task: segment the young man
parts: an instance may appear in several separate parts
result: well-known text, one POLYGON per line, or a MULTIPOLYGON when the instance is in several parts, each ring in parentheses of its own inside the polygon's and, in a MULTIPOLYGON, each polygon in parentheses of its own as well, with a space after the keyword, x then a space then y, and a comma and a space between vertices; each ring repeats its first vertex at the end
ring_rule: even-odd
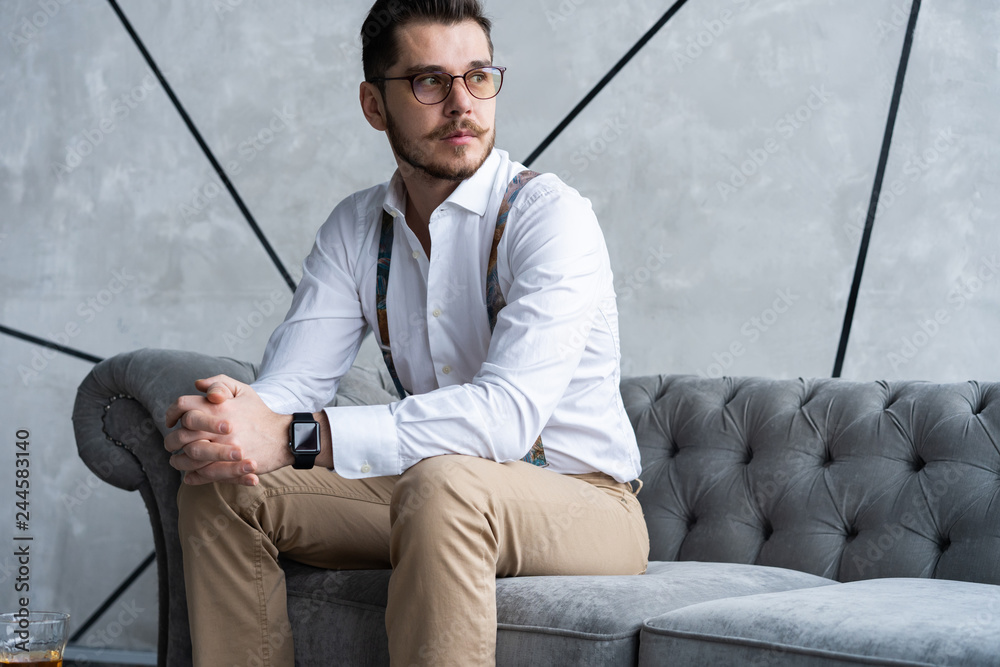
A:
POLYGON ((392 568, 386 619, 392 664, 493 665, 496 636, 495 577, 554 574, 639 574, 645 570, 649 537, 630 482, 639 476, 639 453, 620 398, 617 314, 607 249, 589 202, 549 173, 533 178, 494 146, 495 105, 504 70, 493 66, 489 24, 476 0, 378 0, 363 28, 365 81, 360 88, 361 108, 372 128, 386 132, 399 169, 389 182, 355 194, 338 205, 318 234, 287 317, 268 342, 259 379, 250 387, 222 375, 196 383, 205 396, 181 396, 168 412, 168 425, 181 424, 165 441, 175 467, 187 473, 178 500, 195 665, 231 664, 249 651, 267 665, 293 664, 280 556, 325 568, 392 568), (326 408, 351 364, 369 326, 375 330, 402 399, 390 405, 326 408), (318 431, 317 455, 308 438, 318 431))

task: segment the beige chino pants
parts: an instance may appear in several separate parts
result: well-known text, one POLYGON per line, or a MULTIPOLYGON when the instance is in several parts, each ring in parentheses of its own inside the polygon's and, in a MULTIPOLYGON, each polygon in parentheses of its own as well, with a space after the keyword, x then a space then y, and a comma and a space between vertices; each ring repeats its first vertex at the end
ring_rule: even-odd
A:
POLYGON ((323 468, 305 471, 287 468, 262 476, 257 488, 223 484, 181 487, 178 495, 180 532, 195 666, 262 665, 266 667, 293 666, 293 650, 286 607, 284 577, 277 556, 332 570, 392 568, 385 619, 392 665, 494 665, 496 635, 495 577, 530 575, 633 575, 645 572, 649 545, 645 522, 631 486, 603 474, 563 475, 519 461, 502 464, 476 457, 451 455, 425 459, 399 476, 349 480, 323 468))

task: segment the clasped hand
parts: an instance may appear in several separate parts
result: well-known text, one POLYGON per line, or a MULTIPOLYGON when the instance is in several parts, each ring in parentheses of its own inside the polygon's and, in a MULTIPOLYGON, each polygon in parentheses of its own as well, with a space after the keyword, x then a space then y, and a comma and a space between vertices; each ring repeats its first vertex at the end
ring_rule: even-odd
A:
POLYGON ((291 416, 273 413, 250 386, 224 375, 196 381, 195 387, 205 395, 189 395, 178 398, 166 412, 166 428, 181 427, 167 434, 164 445, 172 454, 170 462, 175 469, 185 472, 184 482, 188 484, 204 484, 218 481, 253 486, 260 482, 258 475, 273 471, 291 463, 294 458, 285 445, 291 416))

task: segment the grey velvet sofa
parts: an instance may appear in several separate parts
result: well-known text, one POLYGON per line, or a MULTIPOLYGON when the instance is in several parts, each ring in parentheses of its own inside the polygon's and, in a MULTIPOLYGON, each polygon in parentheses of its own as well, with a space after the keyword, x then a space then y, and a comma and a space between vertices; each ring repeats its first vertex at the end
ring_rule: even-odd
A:
MULTIPOLYGON (((652 538, 648 573, 629 577, 529 577, 498 580, 497 665, 1000 665, 1000 384, 971 382, 958 384, 654 376, 623 379, 620 389, 641 447, 644 486, 639 495, 652 538)), ((141 492, 153 526, 160 586, 160 665, 189 665, 190 649, 174 494, 180 481, 162 448, 163 414, 175 395, 190 393, 194 379, 222 373, 250 382, 256 371, 250 363, 175 351, 142 350, 105 359, 81 383, 73 416, 80 456, 95 474, 117 487, 141 492)), ((289 562, 285 565, 297 665, 388 665, 383 617, 389 571, 324 571, 289 562)), ((345 379, 337 398, 339 405, 392 401, 384 371, 354 368, 345 379)), ((234 664, 260 664, 250 655, 234 658, 234 664)))

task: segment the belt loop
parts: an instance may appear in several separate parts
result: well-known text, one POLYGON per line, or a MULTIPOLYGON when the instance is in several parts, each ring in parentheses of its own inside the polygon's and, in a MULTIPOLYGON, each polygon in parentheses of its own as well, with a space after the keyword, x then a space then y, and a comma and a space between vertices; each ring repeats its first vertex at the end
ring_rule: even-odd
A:
MULTIPOLYGON (((638 487, 632 491, 633 495, 637 496, 643 487, 643 483, 641 479, 637 478, 633 481, 638 483, 638 487)), ((629 484, 630 489, 632 489, 632 481, 629 484)))

